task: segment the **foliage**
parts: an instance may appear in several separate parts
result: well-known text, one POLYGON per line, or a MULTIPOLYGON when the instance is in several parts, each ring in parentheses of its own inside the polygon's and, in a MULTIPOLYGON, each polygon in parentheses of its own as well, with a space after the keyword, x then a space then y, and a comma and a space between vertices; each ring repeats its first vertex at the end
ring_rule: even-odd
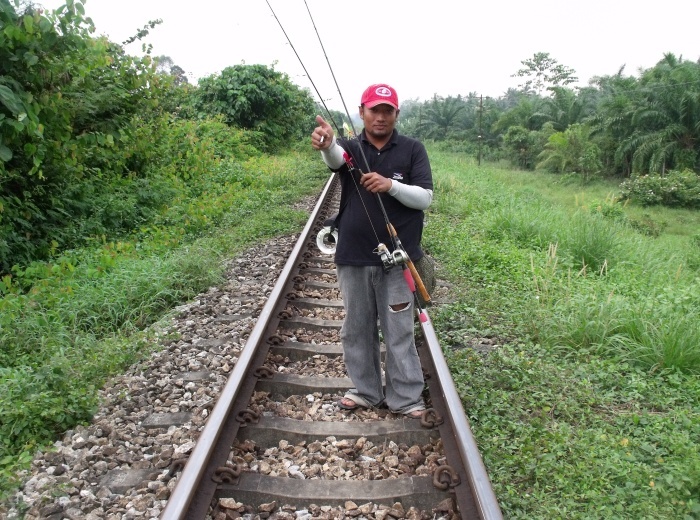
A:
POLYGON ((539 162, 535 167, 560 173, 569 172, 581 173, 586 181, 592 176, 600 173, 602 166, 600 159, 600 151, 597 145, 590 140, 590 129, 583 125, 576 124, 569 126, 564 132, 557 132, 550 135, 544 149, 538 156, 539 162))
POLYGON ((198 186, 197 181, 212 174, 223 161, 232 160, 244 161, 260 154, 254 144, 258 142, 258 134, 230 127, 223 122, 222 116, 199 120, 177 119, 170 121, 168 115, 161 118, 138 122, 137 131, 146 139, 148 135, 157 135, 161 137, 149 143, 149 161, 146 167, 152 170, 158 170, 160 174, 179 177, 194 187, 198 186))
MULTIPOLYGON (((586 194, 571 198, 571 186, 559 176, 475 166, 457 155, 428 149, 435 166, 436 203, 445 195, 449 201, 431 206, 424 241, 439 263, 439 273, 452 284, 451 303, 435 307, 431 316, 500 504, 506 518, 631 518, 660 519, 695 518, 700 512, 700 452, 700 354, 697 321, 700 285, 691 264, 697 253, 684 237, 641 237, 625 223, 637 208, 598 196, 585 206, 586 194), (598 269, 582 268, 575 257, 596 251, 598 269)), ((695 227, 687 221, 684 231, 692 233, 695 227)))
POLYGON ((155 69, 157 73, 164 74, 172 76, 173 82, 175 86, 178 86, 189 83, 189 81, 184 70, 173 61, 171 57, 165 55, 161 55, 154 58, 155 69))
POLYGON ((698 383, 696 379, 671 372, 653 376, 622 363, 612 363, 599 359, 575 360, 558 357, 542 346, 514 342, 502 346, 487 355, 480 356, 471 349, 451 351, 447 355, 458 390, 469 413, 470 422, 505 517, 516 519, 547 518, 587 519, 630 518, 671 520, 696 517, 700 509, 698 502, 700 463, 697 447, 699 427, 697 408, 698 383))
POLYGON ((533 57, 522 61, 521 62, 525 67, 518 70, 512 77, 522 77, 529 78, 519 87, 525 90, 534 89, 539 95, 544 90, 554 87, 566 85, 578 81, 574 70, 559 63, 547 53, 543 52, 536 52, 533 57))
MULTIPOLYGON (((241 160, 232 158, 220 159, 215 168, 170 186, 180 190, 172 195, 169 207, 138 230, 129 241, 103 243, 65 253, 49 262, 35 262, 0 280, 0 448, 0 489, 8 491, 8 470, 28 463, 27 453, 52 442, 57 434, 90 419, 96 404, 97 390, 108 376, 118 373, 159 346, 148 326, 162 318, 168 311, 219 281, 227 259, 249 245, 267 237, 298 230, 307 217, 293 208, 291 202, 320 188, 328 174, 314 153, 269 157, 257 155, 241 160)), ((203 163, 214 164, 215 146, 207 146, 197 150, 203 163)), ((213 134, 221 138, 217 123, 213 134)), ((236 140, 237 130, 229 130, 236 140)))
POLYGON ((450 137, 457 129, 456 127, 459 115, 466 109, 466 105, 462 101, 461 96, 443 98, 436 95, 428 102, 424 108, 422 120, 419 124, 416 130, 418 135, 423 138, 429 139, 440 138, 445 139, 450 137))
POLYGON ((98 211, 93 202, 104 202, 104 198, 89 198, 102 186, 108 191, 112 179, 119 185, 122 178, 130 173, 128 157, 123 148, 130 143, 130 119, 153 102, 151 90, 158 83, 151 73, 150 57, 134 58, 105 38, 91 38, 92 24, 84 15, 83 2, 70 2, 53 13, 47 13, 30 6, 22 14, 4 0, 0 4, 0 15, 4 29, 0 35, 0 186, 0 272, 8 272, 12 265, 48 256, 54 249, 75 246, 76 221, 98 211))
POLYGON ((550 89, 552 95, 543 99, 539 113, 539 117, 545 124, 549 122, 556 131, 564 131, 572 125, 580 124, 592 115, 594 109, 593 100, 594 93, 589 88, 578 92, 571 89, 563 87, 554 87, 550 89))
POLYGON ((539 131, 529 130, 521 126, 510 126, 503 137, 503 146, 509 159, 520 168, 527 169, 533 169, 536 163, 537 156, 543 145, 542 143, 547 141, 550 135, 554 133, 553 127, 547 125, 539 131))
POLYGON ((632 151, 620 149, 620 144, 633 133, 632 116, 632 107, 638 102, 637 78, 623 76, 624 67, 616 75, 594 78, 591 83, 597 87, 599 97, 595 114, 589 118, 593 134, 596 138, 602 153, 602 162, 607 173, 620 173, 624 176, 629 176, 632 168, 632 151))
POLYGON ((632 152, 633 167, 636 172, 663 173, 668 169, 700 169, 700 128, 698 124, 700 117, 700 63, 679 60, 672 54, 666 54, 658 64, 642 74, 639 85, 641 97, 639 104, 634 107, 631 121, 634 131, 622 144, 620 150, 632 152))
MULTIPOLYGON (((620 174, 626 177, 631 174, 664 173, 670 169, 700 171, 700 139, 698 126, 700 103, 700 64, 667 54, 652 68, 640 71, 639 78, 623 76, 624 66, 614 75, 594 78, 588 87, 574 90, 565 87, 569 77, 558 84, 554 81, 546 88, 552 95, 541 97, 547 77, 548 54, 540 53, 534 59, 523 62, 529 67, 519 70, 517 76, 533 76, 518 95, 509 94, 510 101, 493 128, 503 135, 506 149, 512 144, 514 135, 508 135, 509 128, 517 126, 530 130, 539 130, 549 123, 556 131, 563 132, 575 125, 585 125, 591 127, 590 140, 598 149, 591 147, 581 156, 583 163, 578 165, 589 172, 599 171, 609 175, 620 174), (535 92, 529 90, 536 82, 538 86, 535 92)), ((557 155, 556 160, 550 160, 559 167, 564 163, 575 164, 560 154, 533 143, 531 150, 535 156, 545 151, 544 156, 557 155)), ((508 156, 521 167, 528 162, 519 154, 513 154, 512 146, 508 156)), ((561 148, 562 141, 554 145, 557 150, 561 148)))
MULTIPOLYGON (((472 173, 466 184, 469 193, 477 192, 485 199, 461 216, 474 219, 481 214, 477 232, 493 242, 481 243, 479 254, 473 253, 468 263, 469 272, 507 265, 508 269, 500 274, 512 281, 530 277, 534 294, 528 305, 519 304, 514 314, 522 316, 520 323, 527 326, 534 338, 569 348, 580 348, 580 344, 570 334, 582 324, 589 330, 594 330, 597 321, 612 323, 616 316, 623 318, 614 325, 601 326, 593 341, 601 351, 615 353, 616 334, 626 334, 635 340, 640 352, 659 338, 661 327, 634 327, 634 320, 663 320, 674 324, 683 317, 697 314, 696 282, 689 267, 695 257, 691 246, 667 248, 661 242, 648 242, 629 226, 630 219, 618 213, 632 211, 630 205, 617 205, 615 209, 603 210, 601 203, 566 211, 553 207, 536 192, 519 190, 508 196, 503 194, 496 200, 484 197, 484 193, 504 191, 500 186, 474 184, 475 180, 484 184, 486 173, 465 168, 472 173), (503 248, 510 251, 514 247, 532 252, 531 259, 516 267, 502 257, 503 248), (498 260, 484 256, 492 251, 499 251, 498 260), (577 290, 586 296, 582 299, 574 296, 577 290), (668 294, 676 294, 677 298, 670 300, 668 294), (479 212, 480 205, 484 207, 485 215, 479 212), (589 314, 595 309, 600 309, 600 313, 589 314)), ((693 335, 679 325, 678 336, 692 338, 682 349, 690 349, 683 362, 657 359, 661 365, 691 372, 700 371, 700 367, 694 359, 693 335)), ((466 192, 450 183, 451 197, 458 199, 466 192), (462 195, 454 196, 455 189, 462 195)), ((636 362, 651 366, 649 358, 634 356, 636 362)), ((509 172, 508 183, 515 191, 517 186, 509 172)), ((666 335, 666 345, 674 345, 675 338, 666 335)))
POLYGON ((626 199, 633 200, 645 206, 662 204, 669 207, 683 207, 700 209, 700 176, 689 170, 682 171, 672 170, 665 175, 645 175, 635 176, 621 183, 621 196, 626 199))
POLYGON ((514 105, 503 111, 493 125, 493 129, 498 132, 505 133, 512 127, 518 126, 530 131, 535 131, 541 129, 543 122, 541 108, 543 104, 542 98, 536 95, 524 95, 522 94, 516 97, 517 101, 514 105))
POLYGON ((700 166, 700 130, 696 124, 700 115, 700 64, 676 58, 673 54, 667 54, 654 67, 642 71, 639 79, 622 77, 621 73, 615 76, 597 79, 602 94, 597 113, 593 120, 597 132, 606 139, 605 144, 614 154, 614 164, 625 174, 663 173, 670 169, 692 169, 697 171, 700 166))
POLYGON ((221 115, 226 124, 258 133, 266 151, 278 150, 282 147, 290 145, 293 139, 307 137, 312 128, 316 110, 313 100, 308 92, 291 83, 287 75, 263 65, 237 65, 226 68, 219 73, 200 79, 198 87, 194 94, 194 107, 199 118, 221 115))

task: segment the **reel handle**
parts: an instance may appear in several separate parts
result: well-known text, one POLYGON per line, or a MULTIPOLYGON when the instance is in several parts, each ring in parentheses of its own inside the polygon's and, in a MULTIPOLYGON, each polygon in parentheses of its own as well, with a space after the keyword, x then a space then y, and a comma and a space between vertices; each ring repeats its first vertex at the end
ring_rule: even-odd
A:
MULTIPOLYGON (((430 296, 414 264, 406 253, 405 258, 406 258, 405 262, 408 267, 413 278, 416 286, 424 301, 427 303, 431 302, 430 296)), ((402 246, 397 233, 394 227, 390 222, 387 226, 390 236, 394 239, 397 245, 403 250, 403 246, 402 246)))

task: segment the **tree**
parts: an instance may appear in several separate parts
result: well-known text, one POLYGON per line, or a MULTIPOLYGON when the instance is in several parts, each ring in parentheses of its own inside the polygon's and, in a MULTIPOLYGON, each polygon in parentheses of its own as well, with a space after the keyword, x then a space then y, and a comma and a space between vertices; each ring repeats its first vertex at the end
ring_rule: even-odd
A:
POLYGON ((467 108, 461 96, 443 98, 435 95, 431 101, 427 103, 425 110, 420 132, 425 138, 434 139, 445 139, 458 130, 457 123, 459 121, 458 116, 467 108))
POLYGON ((691 169, 697 172, 700 167, 700 64, 678 58, 669 53, 654 67, 644 72, 640 80, 641 103, 636 105, 632 114, 631 123, 635 132, 622 143, 619 149, 621 153, 632 153, 634 171, 664 174, 669 169, 691 169))
POLYGON ((177 86, 189 83, 184 70, 173 61, 171 57, 165 55, 161 55, 153 58, 157 73, 169 75, 173 77, 174 84, 177 86))
POLYGON ((526 169, 532 168, 534 160, 535 136, 536 132, 531 131, 521 126, 516 125, 508 128, 503 138, 504 147, 511 161, 520 167, 526 169))
POLYGON ((620 150, 620 145, 633 134, 632 117, 636 107, 641 101, 638 86, 638 80, 630 76, 624 76, 624 67, 621 67, 615 75, 596 77, 591 80, 591 85, 597 87, 599 100, 594 114, 590 119, 592 134, 601 148, 601 159, 604 169, 610 173, 620 173, 626 177, 630 175, 632 167, 632 152, 620 150))
POLYGON ((501 113, 500 116, 493 126, 493 130, 499 132, 506 132, 511 126, 519 126, 529 130, 539 130, 547 119, 542 112, 543 99, 537 95, 530 94, 520 96, 516 105, 501 113))
POLYGON ((582 91, 577 94, 574 90, 564 87, 553 87, 549 89, 552 93, 551 97, 544 98, 541 112, 548 122, 552 123, 555 130, 560 131, 566 130, 569 126, 583 121, 588 116, 593 114, 593 108, 589 101, 589 90, 582 91))
POLYGON ((554 133, 550 135, 544 149, 538 156, 539 163, 535 167, 563 174, 567 171, 581 173, 587 182, 590 177, 599 173, 602 166, 599 159, 600 151, 596 144, 590 141, 590 130, 586 125, 575 124, 570 126, 563 131, 554 133))
POLYGON ((529 79, 519 87, 527 91, 533 88, 536 93, 541 95, 544 90, 548 90, 553 87, 562 86, 579 81, 575 74, 575 70, 566 66, 559 64, 556 59, 550 57, 549 53, 538 52, 531 58, 521 61, 525 67, 519 70, 510 77, 524 77, 529 79))
POLYGON ((258 132, 267 151, 273 151, 290 144, 293 138, 300 138, 312 129, 316 108, 311 94, 291 82, 288 76, 264 65, 246 65, 242 64, 226 68, 219 73, 200 79, 197 89, 194 94, 194 107, 200 116, 222 115, 227 125, 258 132))
POLYGON ((126 54, 121 47, 103 38, 92 38, 94 27, 84 13, 83 1, 70 1, 51 13, 30 5, 19 11, 7 0, 0 0, 0 148, 0 272, 6 272, 12 265, 45 256, 58 247, 73 245, 76 238, 68 229, 72 220, 95 209, 89 186, 102 186, 130 172, 123 149, 130 140, 132 116, 144 112, 153 102, 151 87, 158 81, 153 75, 149 56, 138 58, 126 54))

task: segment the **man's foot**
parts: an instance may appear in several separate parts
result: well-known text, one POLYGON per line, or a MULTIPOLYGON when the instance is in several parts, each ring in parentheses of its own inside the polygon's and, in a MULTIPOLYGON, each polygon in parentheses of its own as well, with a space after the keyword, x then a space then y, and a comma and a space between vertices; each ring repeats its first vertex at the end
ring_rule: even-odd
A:
POLYGON ((405 417, 415 419, 421 419, 426 408, 422 405, 414 405, 414 406, 405 411, 396 411, 392 410, 392 413, 402 415, 405 417))
POLYGON ((336 403, 341 409, 348 410, 354 410, 360 408, 364 408, 366 409, 372 407, 369 403, 361 397, 355 394, 348 393, 336 403))
POLYGON ((348 410, 354 410, 361 407, 353 400, 345 397, 342 397, 337 403, 337 404, 341 409, 348 410))

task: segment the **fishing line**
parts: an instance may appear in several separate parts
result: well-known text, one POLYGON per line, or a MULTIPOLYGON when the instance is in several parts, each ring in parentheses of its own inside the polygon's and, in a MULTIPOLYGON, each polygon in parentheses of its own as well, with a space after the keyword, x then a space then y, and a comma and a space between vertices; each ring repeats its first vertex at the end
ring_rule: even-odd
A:
MULTIPOLYGON (((344 98, 340 89, 321 38, 306 0, 304 0, 306 8, 325 57, 338 92, 344 107, 347 116, 350 121, 354 135, 357 136, 353 122, 348 109, 345 103, 344 98)), ((389 231, 390 238, 395 249, 401 246, 397 240, 394 233, 391 233, 389 226, 391 226, 390 221, 379 192, 375 194, 381 211, 389 231)), ((359 149, 367 171, 368 173, 370 170, 369 163, 363 148, 361 140, 360 141, 358 136, 359 149)), ((353 176, 353 180, 358 188, 356 182, 353 176)), ((377 241, 379 242, 378 236, 377 241)))
MULTIPOLYGON (((282 24, 268 0, 266 2, 291 47, 305 72, 307 77, 313 86, 330 119, 338 134, 342 134, 340 128, 323 100, 323 98, 312 79, 290 39, 282 24)), ((358 140, 362 154, 369 171, 369 165, 362 149, 362 145, 358 138, 348 110, 335 78, 333 71, 322 43, 318 31, 316 30, 317 35, 330 69, 348 118, 352 127, 354 138, 358 140)), ((378 243, 381 242, 372 220, 359 186, 352 171, 350 171, 350 176, 353 182, 375 237, 378 243)), ((310 17, 315 30, 316 27, 307 4, 305 3, 310 17)), ((388 223, 388 217, 382 206, 385 219, 388 223)), ((351 151, 346 152, 352 157, 351 151)), ((361 169, 358 169, 361 175, 361 169)))
MULTIPOLYGON (((305 5, 319 42, 333 79, 337 90, 350 123, 354 137, 358 135, 346 104, 335 75, 321 38, 306 0, 304 0, 305 5)), ((370 169, 363 151, 362 154, 368 170, 370 169)))
MULTIPOLYGON (((404 276, 416 299, 421 321, 427 320, 415 290, 415 281, 419 282, 422 287, 422 281, 413 263, 404 248, 395 229, 391 223, 379 192, 376 192, 376 199, 384 219, 390 239, 394 248, 394 252, 389 254, 395 259, 400 256, 404 276)), ((353 139, 357 140, 360 152, 368 173, 370 169, 369 162, 365 154, 362 141, 357 134, 349 112, 321 38, 306 0, 304 0, 305 5, 337 89, 353 132, 353 139)), ((356 179, 352 172, 357 169, 362 176, 362 170, 354 166, 356 159, 350 150, 346 150, 346 162, 349 168, 349 173, 369 221, 372 230, 379 245, 376 252, 383 251, 387 252, 386 247, 380 240, 356 179), (348 156, 352 158, 352 162, 348 160, 348 156)), ((291 41, 282 24, 268 0, 265 0, 267 4, 309 79, 338 133, 342 135, 340 128, 332 116, 321 95, 291 41)), ((425 292, 426 300, 429 301, 429 295, 425 292)), ((381 259, 384 263, 384 254, 381 259)))
MULTIPOLYGON (((324 100, 312 79, 299 55, 296 50, 275 12, 270 4, 268 0, 266 2, 278 24, 280 28, 284 34, 290 46, 294 52, 304 71, 306 75, 314 89, 320 101, 327 113, 331 121, 337 130, 339 128, 324 100)), ((354 133, 354 127, 353 130, 354 133)))

